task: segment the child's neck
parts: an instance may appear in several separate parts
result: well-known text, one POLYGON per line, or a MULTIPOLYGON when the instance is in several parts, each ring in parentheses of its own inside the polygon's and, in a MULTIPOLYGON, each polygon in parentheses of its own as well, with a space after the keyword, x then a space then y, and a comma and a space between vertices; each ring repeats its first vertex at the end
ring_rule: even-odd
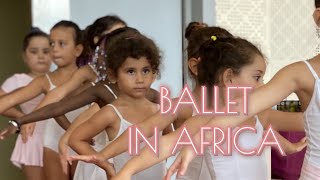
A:
POLYGON ((201 92, 202 94, 201 90, 201 86, 197 83, 195 87, 192 92, 194 99, 197 104, 201 103, 202 98, 201 95, 202 97, 201 92))
POLYGON ((33 71, 29 71, 31 72, 27 73, 28 75, 29 76, 33 78, 46 74, 47 73, 41 73, 33 71))
POLYGON ((60 67, 56 70, 57 73, 62 74, 68 75, 69 74, 71 75, 72 74, 78 69, 77 65, 74 63, 72 63, 66 66, 60 67))

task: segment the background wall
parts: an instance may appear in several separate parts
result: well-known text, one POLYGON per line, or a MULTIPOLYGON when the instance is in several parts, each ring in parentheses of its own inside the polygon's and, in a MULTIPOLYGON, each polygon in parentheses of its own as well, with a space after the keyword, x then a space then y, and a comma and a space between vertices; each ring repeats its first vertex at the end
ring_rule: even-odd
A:
MULTIPOLYGON (((24 72, 25 68, 21 57, 22 47, 22 41, 25 33, 29 31, 31 26, 31 17, 30 0, 25 0, 23 1, 0 1, 0 18, 1 26, 0 41, 0 53, 1 57, 0 64, 0 82, 2 82, 8 77, 14 73, 19 72, 24 72)), ((23 179, 21 171, 17 168, 11 164, 10 160, 11 153, 14 146, 16 137, 11 137, 7 140, 0 142, 0 180, 18 180, 23 179)), ((4 118, 0 116, 0 130, 7 124, 8 119, 4 118)))
MULTIPOLYGON (((308 59, 312 57, 317 53, 316 48, 319 43, 316 37, 316 27, 312 17, 314 9, 314 0, 307 0, 303 1, 299 0, 284 0, 280 1, 276 0, 258 0, 254 1, 248 0, 215 0, 216 8, 216 25, 226 28, 235 35, 245 38, 255 43, 262 51, 266 57, 268 64, 267 71, 263 82, 268 82, 276 72, 286 65, 294 62, 308 59)), ((288 99, 297 99, 296 95, 292 94, 288 99)))

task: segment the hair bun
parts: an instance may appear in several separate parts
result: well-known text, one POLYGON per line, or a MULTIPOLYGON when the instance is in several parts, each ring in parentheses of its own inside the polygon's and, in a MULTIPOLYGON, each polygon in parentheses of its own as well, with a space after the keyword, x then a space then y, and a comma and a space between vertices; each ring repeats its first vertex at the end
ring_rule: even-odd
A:
POLYGON ((39 29, 41 28, 35 27, 31 27, 30 32, 43 32, 39 29))
POLYGON ((190 22, 187 27, 185 31, 185 37, 188 41, 190 37, 190 36, 193 32, 198 30, 199 29, 206 27, 207 27, 209 26, 205 23, 201 22, 190 22))

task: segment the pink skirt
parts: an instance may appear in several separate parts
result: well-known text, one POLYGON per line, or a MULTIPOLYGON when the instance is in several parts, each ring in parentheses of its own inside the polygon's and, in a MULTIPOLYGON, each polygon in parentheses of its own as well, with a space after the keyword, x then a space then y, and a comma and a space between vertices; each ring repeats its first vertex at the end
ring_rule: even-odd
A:
POLYGON ((33 136, 28 138, 28 142, 24 143, 22 141, 21 135, 18 135, 14 149, 11 156, 11 160, 14 165, 20 168, 21 168, 22 165, 31 166, 38 166, 43 167, 43 154, 44 134, 44 128, 46 123, 47 122, 43 121, 41 122, 37 122, 36 127, 34 131, 33 136))
POLYGON ((300 179, 298 180, 320 180, 320 167, 317 167, 309 163, 305 160, 302 167, 301 172, 300 179))

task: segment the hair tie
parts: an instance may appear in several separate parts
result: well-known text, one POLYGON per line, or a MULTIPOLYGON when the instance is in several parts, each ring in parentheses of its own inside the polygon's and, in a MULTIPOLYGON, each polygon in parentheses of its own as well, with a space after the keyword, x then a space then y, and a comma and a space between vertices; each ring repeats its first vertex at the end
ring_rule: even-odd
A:
POLYGON ((217 37, 213 35, 212 37, 211 35, 211 39, 214 41, 218 40, 217 39, 217 37))

